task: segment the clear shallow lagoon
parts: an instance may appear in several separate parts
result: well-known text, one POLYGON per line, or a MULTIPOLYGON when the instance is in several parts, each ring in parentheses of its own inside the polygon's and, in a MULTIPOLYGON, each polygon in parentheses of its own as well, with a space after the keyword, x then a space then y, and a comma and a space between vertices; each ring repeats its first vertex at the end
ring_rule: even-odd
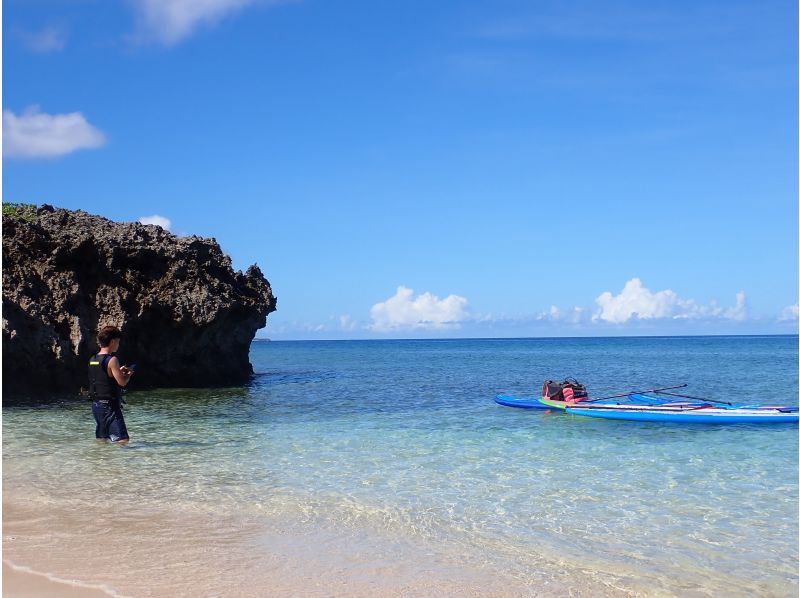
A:
POLYGON ((693 426, 607 421, 496 406, 494 394, 536 395, 544 378, 578 377, 594 396, 688 382, 690 393, 731 401, 798 404, 798 337, 641 338, 402 341, 254 342, 250 355, 257 376, 244 388, 130 392, 126 418, 133 440, 126 448, 95 444, 89 403, 73 401, 50 407, 15 405, 7 397, 3 408, 4 548, 12 562, 136 595, 185 594, 264 595, 264 583, 277 592, 338 593, 473 593, 559 595, 798 595, 798 431, 796 426, 693 426), (86 556, 115 563, 112 570, 75 564, 86 556), (109 533, 118 537, 122 555, 108 555, 109 533))

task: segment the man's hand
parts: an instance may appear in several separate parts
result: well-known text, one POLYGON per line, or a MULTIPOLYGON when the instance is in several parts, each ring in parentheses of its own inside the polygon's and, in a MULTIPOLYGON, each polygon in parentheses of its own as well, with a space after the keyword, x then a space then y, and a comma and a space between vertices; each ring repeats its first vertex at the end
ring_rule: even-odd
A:
POLYGON ((133 370, 127 366, 122 366, 121 365, 120 370, 125 376, 129 377, 133 375, 134 371, 135 370, 133 370))

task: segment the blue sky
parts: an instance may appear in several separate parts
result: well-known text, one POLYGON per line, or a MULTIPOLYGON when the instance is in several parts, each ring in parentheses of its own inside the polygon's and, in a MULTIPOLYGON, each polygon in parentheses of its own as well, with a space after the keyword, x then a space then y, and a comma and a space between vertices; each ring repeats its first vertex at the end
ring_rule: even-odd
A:
POLYGON ((126 222, 158 214, 174 233, 215 237, 240 270, 257 261, 280 301, 261 336, 273 338, 329 338, 747 333, 796 332, 798 295, 797 8, 794 2, 681 1, 659 2, 412 2, 190 0, 6 0, 3 4, 3 200, 78 208, 126 222))

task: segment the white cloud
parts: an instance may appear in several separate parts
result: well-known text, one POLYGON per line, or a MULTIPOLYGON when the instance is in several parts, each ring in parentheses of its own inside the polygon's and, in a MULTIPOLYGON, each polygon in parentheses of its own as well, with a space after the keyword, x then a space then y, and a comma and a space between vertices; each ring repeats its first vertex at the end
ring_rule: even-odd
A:
POLYGON ((3 110, 3 152, 6 157, 47 158, 65 155, 81 149, 95 148, 104 145, 106 140, 104 134, 88 122, 80 112, 53 115, 41 112, 37 106, 28 107, 19 117, 9 110, 3 110))
POLYGON ((725 318, 743 322, 747 318, 746 303, 746 297, 744 292, 741 291, 736 294, 736 303, 734 307, 725 309, 719 314, 711 314, 716 316, 720 315, 725 318))
POLYGON ((19 32, 19 37, 21 37, 25 44, 31 51, 39 53, 45 53, 59 51, 63 50, 66 46, 67 38, 67 34, 65 30, 54 26, 48 26, 37 32, 19 32))
POLYGON ((144 216, 139 218, 139 223, 147 225, 156 225, 168 231, 171 230, 171 221, 167 218, 156 214, 149 216, 144 216))
POLYGON ((644 287, 640 279, 634 278, 626 283, 622 291, 616 296, 607 290, 595 299, 599 309, 592 318, 593 321, 602 321, 618 324, 637 319, 684 319, 717 318, 741 321, 747 318, 745 293, 741 292, 737 293, 735 307, 724 308, 712 302, 707 305, 701 305, 691 299, 683 299, 670 289, 654 292, 644 287))
POLYGON ((198 26, 212 26, 231 14, 252 4, 279 4, 279 0, 135 0, 135 5, 141 24, 148 34, 152 36, 165 45, 172 45, 188 37, 198 26))
POLYGON ((783 309, 781 314, 778 321, 793 321, 798 320, 800 312, 800 307, 796 302, 796 304, 788 306, 783 309))
POLYGON ((460 322, 467 318, 466 309, 468 299, 455 295, 450 295, 442 299, 428 292, 419 295, 415 297, 412 289, 400 285, 395 295, 383 302, 373 305, 370 312, 372 320, 371 330, 379 332, 401 329, 436 329, 457 328, 460 322))
POLYGON ((574 307, 570 309, 563 310, 554 305, 547 311, 539 313, 535 316, 535 320, 542 321, 548 321, 572 323, 578 324, 587 318, 587 310, 581 307, 574 307))
POLYGON ((354 330, 358 328, 358 323, 349 315, 346 314, 339 316, 338 322, 339 320, 339 328, 344 331, 350 331, 354 330))

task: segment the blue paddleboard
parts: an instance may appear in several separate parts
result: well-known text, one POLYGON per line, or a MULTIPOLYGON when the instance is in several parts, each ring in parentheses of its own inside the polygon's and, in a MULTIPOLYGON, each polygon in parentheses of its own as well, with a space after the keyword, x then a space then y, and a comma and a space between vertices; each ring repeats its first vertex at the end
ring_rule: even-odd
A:
POLYGON ((566 411, 570 414, 596 418, 651 422, 696 423, 705 424, 759 424, 798 423, 798 413, 793 407, 721 408, 704 405, 675 403, 654 406, 636 405, 605 405, 567 406, 566 411))
POLYGON ((495 402, 501 405, 512 407, 527 409, 533 409, 548 410, 552 408, 539 402, 539 400, 535 398, 518 397, 510 395, 495 395, 495 402))

